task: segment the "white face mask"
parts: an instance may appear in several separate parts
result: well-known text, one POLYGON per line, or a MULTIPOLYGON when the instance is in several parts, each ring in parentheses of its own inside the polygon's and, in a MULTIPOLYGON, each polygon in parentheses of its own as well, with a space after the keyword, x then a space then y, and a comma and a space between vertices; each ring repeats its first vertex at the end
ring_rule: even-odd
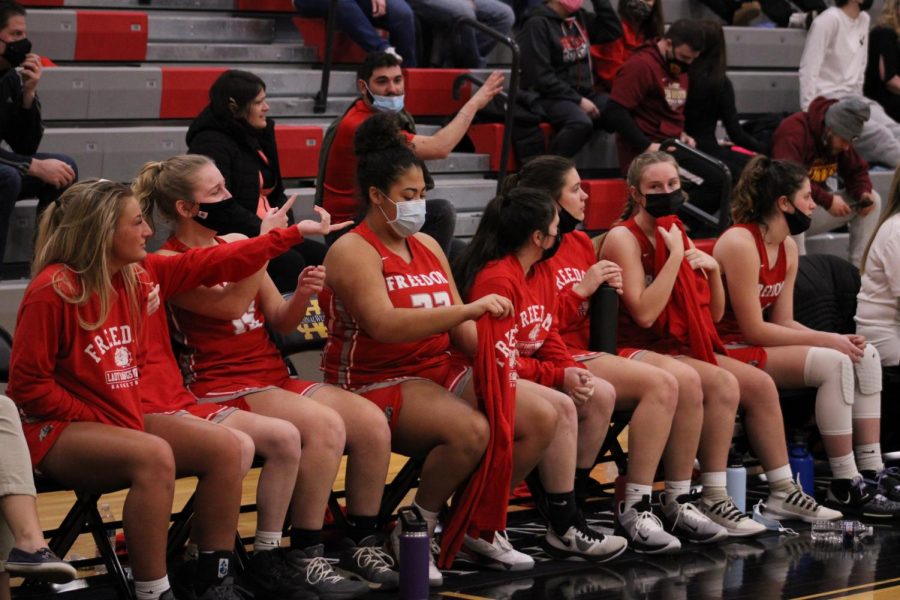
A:
POLYGON ((404 238, 408 237, 418 232, 421 228, 425 221, 426 213, 426 202, 425 198, 409 200, 401 202, 395 202, 386 193, 378 191, 383 197, 392 203, 396 209, 396 217, 392 220, 388 219, 381 206, 378 206, 388 223, 398 235, 404 238))

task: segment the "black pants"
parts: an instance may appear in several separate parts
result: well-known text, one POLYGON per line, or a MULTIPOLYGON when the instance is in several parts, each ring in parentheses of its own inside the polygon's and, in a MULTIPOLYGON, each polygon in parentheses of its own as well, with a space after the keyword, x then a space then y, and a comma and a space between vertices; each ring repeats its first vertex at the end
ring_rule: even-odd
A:
POLYGON ((313 240, 307 240, 295 246, 283 254, 269 261, 267 271, 278 289, 282 293, 292 292, 296 289, 298 277, 305 267, 321 265, 324 260, 327 248, 320 242, 313 240))
MULTIPOLYGON (((790 15, 795 11, 792 5, 786 0, 758 0, 765 15, 780 27, 787 27, 790 15)), ((699 0, 729 24, 733 21, 734 13, 741 4, 750 0, 699 0)), ((815 11, 822 12, 828 7, 823 0, 792 0, 793 5, 804 12, 815 11)))
MULTIPOLYGON (((584 145, 589 142, 597 125, 597 121, 592 120, 577 103, 562 99, 546 99, 542 98, 537 101, 543 110, 554 131, 554 135, 550 142, 549 153, 559 155, 570 158, 574 157, 584 145)), ((608 94, 595 92, 587 97, 603 112, 608 99, 608 94)))

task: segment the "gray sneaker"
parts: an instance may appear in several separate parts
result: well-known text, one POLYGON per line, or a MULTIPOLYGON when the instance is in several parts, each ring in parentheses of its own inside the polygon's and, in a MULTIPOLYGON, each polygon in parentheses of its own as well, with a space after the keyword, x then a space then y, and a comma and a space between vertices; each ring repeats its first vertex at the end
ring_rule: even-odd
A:
POLYGON ((382 542, 374 535, 370 535, 360 541, 358 545, 348 538, 343 541, 338 571, 347 577, 364 582, 373 590, 386 591, 397 589, 399 585, 399 573, 394 569, 396 565, 392 557, 384 550, 382 542))
POLYGON ((669 501, 664 492, 660 497, 662 511, 667 531, 687 541, 701 544, 718 542, 727 538, 728 534, 726 529, 713 521, 699 510, 693 503, 698 497, 690 494, 686 494, 669 501))
POLYGON ((607 536, 589 527, 583 517, 579 517, 574 524, 570 526, 564 534, 560 535, 555 532, 552 526, 548 526, 546 534, 542 544, 543 549, 552 556, 562 559, 587 560, 594 562, 604 562, 614 559, 627 549, 627 541, 621 537, 612 535, 607 536))
POLYGON ((26 577, 54 583, 66 583, 72 581, 76 575, 76 569, 55 555, 49 548, 43 547, 32 553, 26 552, 14 546, 10 551, 4 570, 14 577, 26 577))
POLYGON ((364 595, 369 592, 369 584, 349 579, 335 572, 330 562, 324 558, 324 544, 320 544, 300 550, 291 550, 285 554, 285 564, 297 572, 302 573, 308 586, 316 593, 321 600, 347 600, 364 595))
POLYGON ((662 521, 651 511, 650 496, 644 496, 642 500, 626 510, 624 501, 619 503, 617 507, 617 526, 627 539, 629 544, 634 551, 639 553, 654 554, 678 551, 681 547, 681 543, 676 537, 665 531, 662 521))

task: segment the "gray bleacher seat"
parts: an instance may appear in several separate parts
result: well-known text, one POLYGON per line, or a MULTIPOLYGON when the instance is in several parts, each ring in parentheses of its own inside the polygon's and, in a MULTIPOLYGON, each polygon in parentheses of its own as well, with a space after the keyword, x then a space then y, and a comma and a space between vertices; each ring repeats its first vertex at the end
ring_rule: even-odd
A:
POLYGON ((28 36, 37 52, 54 60, 72 60, 75 54, 76 40, 77 19, 75 10, 55 10, 33 9, 29 8, 27 16, 28 36))
POLYGON ((789 68, 797 71, 804 44, 806 31, 797 29, 770 29, 747 27, 725 27, 724 31, 727 47, 728 68, 789 68))
POLYGON ((4 255, 4 262, 11 263, 25 263, 30 262, 32 257, 34 236, 36 229, 36 217, 37 199, 24 199, 16 202, 10 219, 6 241, 6 247, 4 255))
POLYGON ((197 16, 161 14, 150 12, 148 22, 148 42, 182 42, 187 41, 216 43, 226 40, 230 43, 268 44, 275 40, 275 23, 273 19, 263 18, 244 18, 227 15, 215 16, 207 15, 197 16))
POLYGON ((88 118, 90 102, 90 75, 93 69, 66 67, 44 68, 38 90, 42 107, 42 117, 46 120, 80 120, 88 118))
POLYGON ((728 75, 734 85, 737 110, 743 114, 755 114, 775 112, 795 112, 799 110, 799 84, 797 72, 759 71, 750 72, 742 71, 729 71, 728 75))

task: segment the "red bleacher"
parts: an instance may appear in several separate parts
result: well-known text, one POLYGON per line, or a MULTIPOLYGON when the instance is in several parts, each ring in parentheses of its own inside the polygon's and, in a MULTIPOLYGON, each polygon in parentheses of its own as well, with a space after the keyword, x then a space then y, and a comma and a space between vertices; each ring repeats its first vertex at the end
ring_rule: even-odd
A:
POLYGON ((235 9, 241 11, 268 12, 285 12, 292 13, 297 11, 291 0, 237 0, 235 9))
POLYGON ((143 12, 121 11, 84 11, 79 10, 76 14, 77 23, 76 40, 74 59, 80 61, 142 61, 146 59, 148 35, 148 15, 143 12))
MULTIPOLYGON (((467 133, 476 153, 490 154, 490 170, 495 172, 500 170, 500 157, 502 149, 503 125, 499 123, 483 123, 470 126, 467 133)), ((517 170, 520 165, 513 152, 510 152, 507 163, 507 170, 517 170)), ((540 126, 544 133, 545 142, 547 142, 552 133, 552 129, 549 123, 541 123, 540 126)))
POLYGON ((278 149, 278 157, 282 178, 312 178, 316 176, 318 171, 318 161, 323 139, 323 132, 320 126, 294 125, 277 125, 275 129, 275 136, 278 149))
POLYGON ((460 90, 460 97, 457 101, 452 98, 452 89, 454 80, 461 75, 469 73, 469 69, 411 68, 404 69, 405 89, 406 98, 405 103, 406 110, 417 116, 440 116, 445 117, 458 111, 469 99, 471 95, 471 84, 465 81, 460 90))
POLYGON ((209 103, 209 90, 214 81, 227 69, 223 67, 162 67, 162 93, 160 105, 160 119, 177 119, 194 118, 209 103))
MULTIPOLYGON (((306 46, 315 46, 319 62, 324 62, 326 42, 326 23, 324 19, 297 17, 292 19, 294 25, 301 35, 306 46)), ((348 36, 342 32, 336 30, 333 47, 333 61, 337 63, 361 63, 367 53, 348 36)), ((379 30, 383 37, 387 36, 386 32, 379 30)))
POLYGON ((609 230, 623 212, 627 201, 627 187, 624 179, 587 179, 582 181, 582 187, 588 195, 588 199, 586 200, 584 226, 587 231, 609 230))

